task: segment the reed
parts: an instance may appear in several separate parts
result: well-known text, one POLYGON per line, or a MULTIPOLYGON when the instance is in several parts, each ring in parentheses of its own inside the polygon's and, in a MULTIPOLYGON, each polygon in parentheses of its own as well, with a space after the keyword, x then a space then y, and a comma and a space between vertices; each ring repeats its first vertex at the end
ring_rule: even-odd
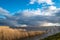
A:
POLYGON ((33 37, 31 36, 41 35, 45 32, 43 31, 26 31, 25 29, 21 30, 17 29, 14 29, 7 27, 4 26, 3 28, 1 25, 0 30, 0 40, 20 40, 22 38, 33 37))

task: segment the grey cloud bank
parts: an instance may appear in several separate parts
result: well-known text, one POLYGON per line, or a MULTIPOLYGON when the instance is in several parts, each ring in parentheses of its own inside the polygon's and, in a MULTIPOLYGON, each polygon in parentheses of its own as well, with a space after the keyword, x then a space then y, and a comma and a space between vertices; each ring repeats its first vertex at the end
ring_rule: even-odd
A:
POLYGON ((60 25, 60 20, 59 22, 60 18, 60 8, 52 10, 53 9, 48 9, 42 12, 41 11, 41 10, 36 9, 38 10, 26 10, 19 12, 18 12, 13 15, 9 14, 10 13, 6 10, 2 8, 0 8, 1 12, 0 10, 0 25, 4 25, 15 26, 48 26, 46 25, 51 26, 56 26, 54 25, 60 26, 59 23, 60 25), (47 25, 44 24, 48 23, 47 24, 47 25), (48 11, 47 12, 47 10, 48 10, 48 11), (41 14, 42 14, 42 15, 41 16, 41 14), (5 17, 2 17, 3 16, 5 17))

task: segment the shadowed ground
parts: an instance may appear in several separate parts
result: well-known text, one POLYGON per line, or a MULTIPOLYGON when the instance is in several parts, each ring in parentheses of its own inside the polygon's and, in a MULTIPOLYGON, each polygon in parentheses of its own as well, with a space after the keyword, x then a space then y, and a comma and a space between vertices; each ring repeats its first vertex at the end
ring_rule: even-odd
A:
POLYGON ((44 34, 46 32, 44 31, 27 31, 24 29, 14 29, 10 28, 7 26, 0 26, 0 40, 23 40, 29 37, 29 38, 32 37, 44 34))

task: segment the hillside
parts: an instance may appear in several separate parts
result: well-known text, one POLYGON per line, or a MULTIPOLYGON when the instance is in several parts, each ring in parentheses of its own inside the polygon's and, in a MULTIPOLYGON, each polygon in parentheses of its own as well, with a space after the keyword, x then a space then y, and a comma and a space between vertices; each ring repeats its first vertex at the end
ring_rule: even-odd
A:
POLYGON ((41 39, 44 40, 60 40, 60 33, 57 33, 57 34, 50 36, 48 36, 47 38, 41 39))

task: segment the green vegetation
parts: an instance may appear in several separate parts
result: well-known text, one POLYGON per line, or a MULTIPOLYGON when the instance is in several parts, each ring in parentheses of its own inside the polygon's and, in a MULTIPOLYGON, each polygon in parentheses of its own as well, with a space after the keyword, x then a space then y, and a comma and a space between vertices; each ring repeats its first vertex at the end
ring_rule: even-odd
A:
POLYGON ((60 40, 60 33, 57 33, 57 34, 50 36, 48 36, 47 38, 41 39, 44 40, 60 40))

